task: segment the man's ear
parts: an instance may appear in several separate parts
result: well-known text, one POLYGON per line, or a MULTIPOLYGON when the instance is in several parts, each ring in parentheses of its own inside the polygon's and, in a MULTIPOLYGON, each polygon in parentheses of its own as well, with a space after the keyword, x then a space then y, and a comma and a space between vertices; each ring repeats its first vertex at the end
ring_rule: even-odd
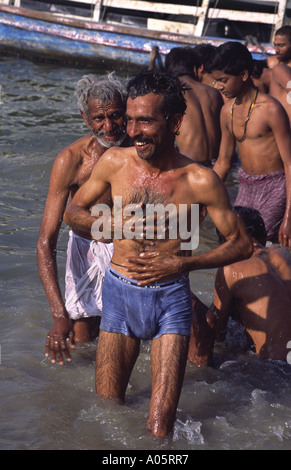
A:
POLYGON ((247 69, 240 73, 242 81, 244 81, 244 82, 248 80, 246 79, 248 79, 250 75, 248 70, 247 69))
POLYGON ((198 67, 199 66, 195 66, 193 67, 194 75, 198 81, 202 80, 202 76, 204 73, 204 65, 202 64, 198 67))
POLYGON ((91 127, 88 122, 85 114, 83 111, 80 111, 82 117, 88 128, 91 130, 91 127))
POLYGON ((171 127, 174 134, 177 135, 179 134, 179 132, 183 119, 183 115, 179 113, 178 113, 174 115, 171 120, 171 127))

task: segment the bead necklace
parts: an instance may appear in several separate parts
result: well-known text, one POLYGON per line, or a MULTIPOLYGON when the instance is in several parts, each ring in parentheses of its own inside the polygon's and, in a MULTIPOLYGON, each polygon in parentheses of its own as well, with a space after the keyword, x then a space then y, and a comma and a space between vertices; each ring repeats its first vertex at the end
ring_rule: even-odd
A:
POLYGON ((244 141, 246 138, 246 136, 247 124, 250 118, 258 93, 258 89, 256 89, 255 95, 253 99, 249 108, 248 114, 246 119, 244 123, 244 132, 242 137, 241 138, 237 138, 234 133, 233 128, 233 113, 234 105, 236 102, 236 97, 234 100, 231 106, 231 112, 230 110, 231 116, 231 130, 232 134, 236 141, 240 143, 244 141))

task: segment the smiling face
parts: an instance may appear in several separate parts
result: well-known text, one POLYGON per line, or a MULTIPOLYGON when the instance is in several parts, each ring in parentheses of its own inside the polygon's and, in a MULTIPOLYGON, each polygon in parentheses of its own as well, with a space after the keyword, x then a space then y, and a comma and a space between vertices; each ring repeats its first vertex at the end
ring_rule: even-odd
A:
POLYGON ((250 77, 247 71, 242 72, 239 76, 226 74, 224 71, 217 70, 213 70, 211 74, 216 82, 216 87, 225 97, 229 99, 237 97, 241 92, 247 79, 250 77))
POLYGON ((82 113, 83 118, 90 130, 91 130, 98 141, 103 147, 108 148, 121 145, 126 136, 124 111, 120 102, 118 99, 113 100, 105 105, 101 103, 98 99, 93 99, 89 98, 88 101, 88 118, 82 113))
POLYGON ((127 133, 132 140, 138 155, 141 159, 150 161, 155 159, 167 152, 174 140, 174 134, 175 130, 171 128, 170 122, 167 121, 162 112, 163 99, 163 95, 159 94, 150 93, 143 96, 139 96, 134 99, 128 97, 126 114, 127 118, 127 133))
POLYGON ((279 62, 289 62, 291 59, 291 44, 288 39, 285 35, 275 35, 274 40, 274 45, 276 53, 276 57, 278 58, 279 62))

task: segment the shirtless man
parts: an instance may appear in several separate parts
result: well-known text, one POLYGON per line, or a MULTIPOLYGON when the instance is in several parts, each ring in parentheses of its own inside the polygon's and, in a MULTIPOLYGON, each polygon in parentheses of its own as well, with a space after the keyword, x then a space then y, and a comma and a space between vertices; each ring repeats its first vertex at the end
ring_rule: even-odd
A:
MULTIPOLYGON (((140 339, 151 339, 152 393, 148 421, 148 429, 157 436, 164 436, 172 430, 185 372, 191 324, 192 307, 188 273, 192 270, 214 267, 245 258, 251 254, 250 240, 231 206, 227 192, 222 182, 213 171, 178 153, 174 145, 175 135, 179 130, 186 107, 181 85, 177 78, 156 70, 147 70, 140 73, 128 83, 127 118, 127 132, 134 146, 126 149, 116 148, 108 150, 100 159, 94 169, 90 178, 75 195, 65 213, 65 221, 79 232, 90 233, 92 225, 98 220, 88 211, 93 202, 110 188, 113 201, 113 231, 114 255, 105 276, 103 287, 103 308, 96 357, 96 391, 101 396, 123 402, 130 375, 139 353, 140 339), (197 221, 190 220, 193 204, 207 205, 209 215, 226 239, 226 243, 209 252, 195 256, 183 256, 186 252, 182 246, 181 223, 175 236, 169 237, 172 219, 168 219, 165 238, 148 234, 148 208, 159 205, 176 212, 177 220, 181 222, 182 211, 181 202, 190 225, 197 228, 197 221), (136 206, 141 212, 132 224, 143 222, 141 234, 131 238, 125 210, 136 206), (119 220, 124 217, 123 232, 118 234, 118 225, 114 216, 121 199, 123 212, 118 213, 119 220)), ((106 225, 108 214, 101 220, 106 225)))
POLYGON ((226 95, 231 100, 222 107, 221 118, 222 137, 219 156, 213 168, 221 178, 225 179, 231 167, 231 162, 234 148, 236 144, 241 163, 238 173, 239 179, 239 187, 235 205, 239 205, 253 207, 261 213, 266 227, 268 240, 279 243, 284 246, 291 247, 291 136, 287 114, 282 106, 272 97, 258 91, 254 86, 250 77, 252 70, 252 57, 247 48, 238 42, 228 42, 218 47, 212 64, 212 73, 222 93, 226 95))
POLYGON ((277 99, 285 109, 288 115, 290 124, 291 127, 291 52, 291 26, 284 26, 275 32, 274 39, 274 45, 276 53, 276 57, 279 64, 272 68, 272 77, 270 85, 270 95, 277 99))
POLYGON ((193 160, 202 164, 210 166, 212 161, 217 158, 218 154, 221 134, 220 130, 219 121, 220 111, 223 105, 223 101, 219 91, 207 85, 201 83, 196 79, 195 72, 196 63, 195 48, 187 47, 178 47, 173 49, 166 55, 165 62, 166 70, 174 76, 179 78, 182 83, 186 85, 184 93, 187 104, 187 110, 180 129, 179 135, 176 136, 176 142, 180 152, 193 160))
POLYGON ((269 93, 270 86, 272 74, 272 71, 268 66, 267 60, 253 60, 253 70, 251 76, 252 80, 254 84, 258 89, 260 91, 264 93, 269 93))
MULTIPOLYGON (((108 76, 99 78, 93 75, 84 76, 78 83, 76 89, 76 94, 82 116, 91 133, 81 138, 61 151, 54 162, 51 174, 48 194, 38 239, 37 248, 37 255, 39 272, 49 303, 53 318, 53 325, 48 334, 46 342, 46 357, 50 356, 53 363, 57 361, 62 365, 65 357, 71 360, 67 339, 73 329, 75 342, 88 341, 97 336, 102 305, 101 293, 102 279, 105 269, 111 258, 113 250, 112 243, 108 245, 81 238, 71 232, 68 247, 66 273, 66 304, 63 300, 58 282, 57 267, 57 241, 64 213, 68 200, 89 177, 94 166, 106 149, 124 143, 126 137, 124 116, 126 91, 123 84, 112 74, 108 76), (79 289, 78 283, 82 285, 79 289)), ((73 347, 73 340, 69 345, 73 347)))
POLYGON ((214 54, 216 50, 216 46, 209 43, 203 43, 196 45, 193 49, 193 54, 195 58, 194 72, 197 80, 201 83, 210 86, 214 86, 215 82, 211 74, 211 70, 209 69, 209 65, 214 54))
MULTIPOLYGON (((259 213, 254 209, 243 207, 235 206, 236 211, 245 224, 252 241, 254 250, 250 258, 218 269, 216 276, 213 303, 209 309, 196 298, 201 313, 202 308, 207 319, 209 329, 214 328, 219 341, 223 338, 226 330, 228 320, 231 316, 242 323, 251 341, 256 353, 264 358, 287 361, 288 349, 291 349, 291 256, 289 250, 279 246, 265 247, 266 239, 266 233, 264 223, 259 213)), ((202 353, 198 353, 194 335, 190 342, 189 353, 189 359, 195 364, 200 364, 202 354, 206 355, 205 344, 202 353)), ((210 334, 208 332, 208 343, 210 334)))

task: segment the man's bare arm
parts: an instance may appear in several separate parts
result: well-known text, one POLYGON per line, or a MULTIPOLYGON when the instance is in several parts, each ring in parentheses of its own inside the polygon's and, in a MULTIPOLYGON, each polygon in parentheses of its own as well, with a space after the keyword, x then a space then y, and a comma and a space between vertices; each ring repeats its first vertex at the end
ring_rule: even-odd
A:
POLYGON ((284 218, 279 230, 279 243, 283 246, 291 248, 291 133, 287 114, 284 108, 276 101, 270 108, 270 112, 268 114, 269 124, 274 134, 281 158, 283 162, 284 166, 286 186, 286 208, 284 218))
POLYGON ((215 282, 213 302, 210 309, 213 315, 215 331, 215 335, 217 340, 223 340, 225 336, 226 329, 228 320, 230 316, 231 312, 231 306, 233 299, 232 286, 235 282, 231 266, 227 266, 229 267, 219 268, 217 271, 215 282))
POLYGON ((231 133, 229 127, 229 104, 227 104, 222 107, 220 118, 221 134, 221 140, 218 157, 214 164, 213 169, 219 176, 223 181, 226 179, 229 172, 231 168, 232 162, 233 157, 235 149, 235 142, 234 138, 231 133))
POLYGON ((188 360, 198 367, 205 366, 211 366, 214 342, 215 338, 215 326, 212 317, 212 312, 196 295, 192 293, 192 305, 193 309, 192 316, 191 335, 189 345, 188 360))
POLYGON ((70 360, 70 354, 66 344, 66 339, 72 329, 72 325, 65 307, 58 280, 58 274, 56 257, 57 251, 57 242, 60 228, 62 223, 63 215, 69 195, 70 187, 72 183, 73 173, 71 160, 66 152, 62 152, 56 159, 51 172, 49 189, 37 244, 37 257, 39 274, 45 290, 48 300, 54 321, 53 325, 49 332, 46 347, 46 356, 51 355, 52 363, 58 359, 61 365, 63 361, 62 353, 70 360))
POLYGON ((83 237, 91 239, 92 237, 91 232, 91 228, 97 217, 92 216, 90 210, 91 208, 99 198, 101 198, 110 187, 107 176, 106 165, 102 156, 94 167, 90 177, 81 187, 76 193, 70 203, 67 207, 64 214, 64 221, 71 227, 74 232, 83 237))

